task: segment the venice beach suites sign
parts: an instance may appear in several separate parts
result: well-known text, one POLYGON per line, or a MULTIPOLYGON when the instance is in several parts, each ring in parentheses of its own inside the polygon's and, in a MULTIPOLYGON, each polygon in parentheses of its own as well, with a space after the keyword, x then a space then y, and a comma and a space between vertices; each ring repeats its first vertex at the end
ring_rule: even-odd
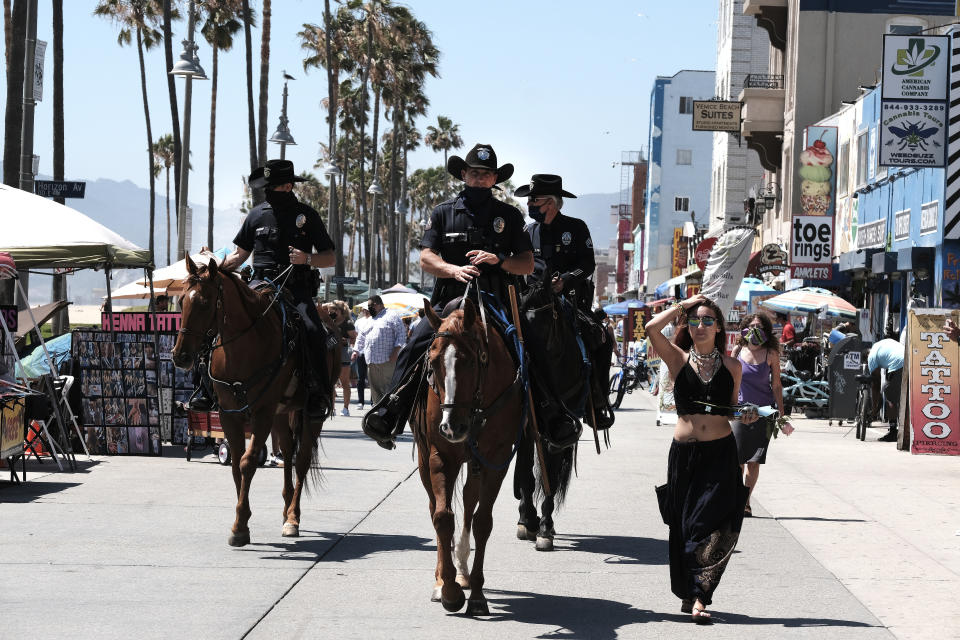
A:
POLYGON ((741 133, 741 111, 742 103, 730 101, 715 101, 711 100, 699 101, 694 100, 693 107, 692 130, 697 131, 715 131, 741 133))

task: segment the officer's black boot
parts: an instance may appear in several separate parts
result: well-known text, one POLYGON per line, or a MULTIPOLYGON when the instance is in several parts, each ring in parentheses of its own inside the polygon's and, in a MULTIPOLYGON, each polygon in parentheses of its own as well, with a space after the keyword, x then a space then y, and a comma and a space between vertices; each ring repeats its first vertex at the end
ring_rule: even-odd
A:
POLYGON ((549 451, 556 452, 571 447, 577 443, 582 432, 582 423, 564 407, 549 400, 539 400, 536 409, 540 434, 546 443, 549 451))
POLYGON ((187 405, 190 410, 198 412, 209 412, 213 407, 212 395, 209 388, 209 380, 207 372, 207 362, 205 358, 201 358, 196 362, 194 373, 194 382, 195 390, 188 401, 187 405))
POLYGON ((362 422, 362 428, 365 434, 376 441, 382 447, 389 450, 395 448, 395 438, 403 432, 415 398, 422 382, 422 360, 420 360, 400 386, 384 395, 364 416, 362 422))

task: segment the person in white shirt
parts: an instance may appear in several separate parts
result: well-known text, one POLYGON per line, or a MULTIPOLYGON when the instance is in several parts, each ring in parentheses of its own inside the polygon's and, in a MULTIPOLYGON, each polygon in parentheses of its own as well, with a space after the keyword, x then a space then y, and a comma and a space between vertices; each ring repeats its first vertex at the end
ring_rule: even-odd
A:
POLYGON ((379 295, 374 295, 368 301, 368 308, 371 314, 370 321, 359 328, 352 358, 353 360, 362 353, 366 360, 371 391, 372 402, 377 403, 389 388, 397 357, 402 347, 406 344, 407 330, 400 317, 394 312, 385 308, 379 295))

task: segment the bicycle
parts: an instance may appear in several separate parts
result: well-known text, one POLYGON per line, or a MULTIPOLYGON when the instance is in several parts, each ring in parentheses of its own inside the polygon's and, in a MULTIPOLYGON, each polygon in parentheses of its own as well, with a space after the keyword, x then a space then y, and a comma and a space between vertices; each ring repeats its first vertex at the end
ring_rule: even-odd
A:
POLYGON ((787 415, 791 414, 794 407, 803 408, 808 418, 821 417, 826 413, 829 400, 829 385, 827 381, 820 379, 815 379, 813 375, 806 371, 798 371, 791 361, 787 360, 781 364, 781 380, 783 387, 784 408, 787 415))
POLYGON ((874 414, 872 383, 872 376, 866 372, 866 366, 864 365, 861 373, 854 377, 858 383, 858 390, 855 419, 856 436, 861 442, 865 440, 867 430, 871 425, 874 414))
POLYGON ((632 393, 635 389, 643 388, 644 383, 649 388, 649 372, 645 360, 633 359, 626 361, 618 361, 621 370, 613 374, 610 379, 608 394, 608 401, 613 409, 620 408, 625 393, 632 393))

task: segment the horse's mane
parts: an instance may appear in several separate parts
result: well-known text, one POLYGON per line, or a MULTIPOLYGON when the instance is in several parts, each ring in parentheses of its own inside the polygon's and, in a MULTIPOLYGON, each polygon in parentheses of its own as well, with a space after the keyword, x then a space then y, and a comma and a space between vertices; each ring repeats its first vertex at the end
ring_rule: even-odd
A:
MULTIPOLYGON (((270 296, 263 292, 252 289, 243 282, 237 274, 229 271, 218 270, 217 273, 222 277, 231 280, 247 303, 255 306, 259 306, 270 302, 270 296)), ((207 264, 198 265, 196 274, 188 274, 184 281, 188 288, 202 283, 208 281, 213 277, 207 264)))

